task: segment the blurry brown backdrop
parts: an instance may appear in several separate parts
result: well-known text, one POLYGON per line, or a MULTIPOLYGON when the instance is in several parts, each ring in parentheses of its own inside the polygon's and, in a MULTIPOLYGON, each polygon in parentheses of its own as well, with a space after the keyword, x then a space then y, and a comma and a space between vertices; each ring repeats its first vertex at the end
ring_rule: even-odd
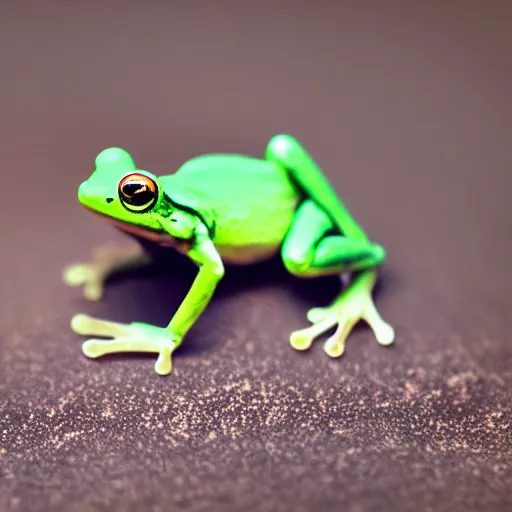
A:
POLYGON ((511 385, 512 381, 511 299, 511 53, 512 3, 495 1, 448 1, 412 2, 177 2, 0 2, 0 160, 1 164, 0 339, 0 510, 52 510, 335 511, 430 510, 499 511, 512 509, 511 385), (390 253, 377 292, 377 306, 397 330, 396 345, 389 349, 378 347, 365 325, 351 336, 344 358, 329 361, 318 344, 304 355, 288 347, 288 332, 305 325, 307 308, 328 302, 336 291, 336 281, 301 282, 286 275, 277 262, 228 274, 210 307, 175 357, 175 373, 162 379, 153 372, 154 357, 125 356, 90 362, 80 354, 81 339, 69 330, 70 317, 80 311, 116 320, 167 323, 193 279, 195 268, 177 257, 167 266, 113 282, 101 304, 86 303, 79 290, 64 287, 60 275, 65 264, 88 258, 94 245, 122 238, 100 220, 79 208, 75 187, 90 174, 96 154, 111 144, 127 148, 141 167, 158 173, 171 171, 199 152, 239 152, 262 156, 268 138, 277 132, 291 132, 309 148, 359 222, 390 253))

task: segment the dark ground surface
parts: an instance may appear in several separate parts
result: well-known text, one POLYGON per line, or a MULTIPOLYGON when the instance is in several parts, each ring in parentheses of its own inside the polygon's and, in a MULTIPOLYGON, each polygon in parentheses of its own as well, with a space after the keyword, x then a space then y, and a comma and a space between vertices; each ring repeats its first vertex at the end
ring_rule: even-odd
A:
POLYGON ((512 427, 511 206, 511 4, 506 2, 430 2, 365 4, 268 2, 243 3, 141 2, 111 4, 91 2, 0 3, 0 124, 2 248, 0 254, 0 509, 26 511, 146 510, 235 511, 499 511, 512 510, 512 427), (377 306, 398 331, 394 348, 380 348, 364 325, 351 336, 344 358, 330 361, 317 343, 307 354, 294 352, 288 345, 289 332, 304 325, 307 308, 330 301, 337 284, 329 279, 311 283, 289 278, 277 263, 228 274, 213 302, 175 359, 175 372, 165 379, 153 372, 154 357, 117 357, 92 362, 81 355, 81 339, 68 328, 71 316, 79 311, 116 320, 166 323, 191 283, 195 268, 175 257, 167 270, 155 269, 112 283, 102 303, 88 304, 79 291, 61 285, 61 271, 68 263, 87 258, 91 247, 119 237, 111 228, 82 210, 76 200, 76 186, 91 172, 95 155, 110 144, 128 148, 142 167, 157 172, 171 170, 194 154, 211 151, 262 154, 271 134, 290 131, 307 145, 357 219, 390 252, 378 289, 377 306))

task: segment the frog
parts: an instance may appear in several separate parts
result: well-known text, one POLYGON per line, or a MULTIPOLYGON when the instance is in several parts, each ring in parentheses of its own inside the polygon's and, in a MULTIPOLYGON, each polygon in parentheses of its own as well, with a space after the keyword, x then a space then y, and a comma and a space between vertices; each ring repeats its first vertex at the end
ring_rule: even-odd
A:
POLYGON ((87 210, 110 222, 114 227, 141 242, 129 251, 113 246, 97 248, 89 263, 74 263, 64 268, 63 279, 69 286, 82 287, 86 298, 94 302, 102 298, 107 281, 122 270, 138 268, 151 264, 153 258, 147 248, 151 245, 177 251, 191 260, 197 270, 189 290, 165 327, 137 321, 122 323, 79 313, 71 318, 71 328, 75 333, 89 338, 82 343, 82 353, 93 360, 107 354, 140 352, 155 354, 154 370, 161 376, 169 375, 173 367, 173 355, 206 309, 229 267, 255 264, 277 257, 291 275, 303 279, 335 276, 340 279, 340 291, 329 304, 309 309, 306 316, 310 324, 289 333, 289 345, 298 352, 308 350, 321 335, 328 336, 323 345, 325 355, 336 359, 344 354, 347 339, 357 323, 366 321, 380 346, 389 346, 395 341, 395 329, 383 319, 376 307, 373 293, 380 269, 387 257, 385 247, 371 240, 346 207, 327 176, 303 145, 292 135, 280 133, 270 137, 263 155, 251 156, 234 152, 199 154, 182 163, 175 172, 158 176, 137 166, 128 150, 118 147, 108 147, 97 155, 93 172, 78 188, 78 201, 87 210))

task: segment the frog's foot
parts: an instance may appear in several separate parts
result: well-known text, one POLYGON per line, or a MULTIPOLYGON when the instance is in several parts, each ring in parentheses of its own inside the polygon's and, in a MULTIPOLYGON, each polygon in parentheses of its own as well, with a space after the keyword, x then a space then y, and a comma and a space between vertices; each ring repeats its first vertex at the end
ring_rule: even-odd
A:
POLYGON ((93 253, 93 257, 91 263, 83 263, 73 264, 65 268, 63 275, 64 282, 70 286, 76 287, 83 286, 85 296, 88 300, 95 301, 99 300, 103 295, 105 281, 115 272, 123 269, 139 267, 149 262, 149 258, 138 245, 130 246, 123 246, 115 244, 109 244, 97 248, 93 253))
POLYGON ((129 352, 159 353, 155 366, 155 371, 160 375, 168 375, 172 370, 171 354, 180 344, 180 338, 172 334, 168 329, 142 323, 125 324, 93 318, 83 314, 74 315, 71 324, 72 328, 77 334, 108 337, 112 339, 90 339, 84 342, 82 348, 83 352, 87 357, 96 358, 106 354, 129 352))
POLYGON ((394 329, 382 319, 376 308, 371 294, 374 280, 372 275, 363 273, 354 280, 350 285, 330 306, 323 308, 313 308, 308 313, 308 320, 314 324, 309 327, 293 332, 290 337, 290 344, 297 350, 308 350, 316 338, 337 325, 336 331, 328 338, 324 345, 324 351, 332 358, 340 357, 344 353, 346 339, 355 325, 361 320, 365 320, 371 327, 379 344, 384 345, 393 344, 395 336, 394 329))

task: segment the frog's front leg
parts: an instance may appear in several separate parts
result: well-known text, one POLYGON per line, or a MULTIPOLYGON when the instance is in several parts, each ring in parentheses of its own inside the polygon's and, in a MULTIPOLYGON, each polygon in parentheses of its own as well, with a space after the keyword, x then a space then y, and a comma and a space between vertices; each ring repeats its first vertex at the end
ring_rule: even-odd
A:
POLYGON ((220 257, 204 226, 200 225, 198 229, 194 243, 187 253, 191 259, 199 265, 199 271, 189 292, 166 328, 140 323, 123 324, 92 318, 85 315, 77 315, 72 319, 71 326, 77 334, 108 337, 113 339, 90 339, 84 342, 83 351, 86 356, 94 358, 107 354, 123 352, 150 352, 159 354, 154 370, 161 375, 168 375, 172 369, 171 354, 181 343, 184 337, 200 316, 209 302, 215 290, 218 283, 224 274, 224 267, 220 257))
POLYGON ((282 252, 283 261, 289 271, 300 277, 312 277, 325 275, 340 274, 347 271, 353 271, 357 273, 350 285, 327 308, 315 308, 309 311, 308 318, 314 325, 291 333, 290 344, 297 350, 307 350, 316 338, 337 325, 336 332, 325 342, 324 349, 330 357, 339 357, 344 353, 346 339, 352 329, 359 320, 365 320, 372 328, 378 342, 383 345, 388 345, 394 342, 394 329, 382 319, 377 311, 371 294, 377 277, 376 267, 385 259, 384 249, 378 245, 362 240, 353 240, 343 236, 325 236, 334 227, 331 220, 324 211, 311 200, 306 200, 299 208, 294 222, 283 245, 282 252))
POLYGON ((87 299, 93 301, 99 300, 103 295, 105 283, 111 276, 122 271, 140 268, 150 264, 152 259, 142 247, 137 243, 130 245, 108 244, 96 248, 93 252, 91 261, 87 263, 79 263, 70 265, 64 269, 63 276, 64 282, 70 286, 83 286, 84 294, 87 299))

